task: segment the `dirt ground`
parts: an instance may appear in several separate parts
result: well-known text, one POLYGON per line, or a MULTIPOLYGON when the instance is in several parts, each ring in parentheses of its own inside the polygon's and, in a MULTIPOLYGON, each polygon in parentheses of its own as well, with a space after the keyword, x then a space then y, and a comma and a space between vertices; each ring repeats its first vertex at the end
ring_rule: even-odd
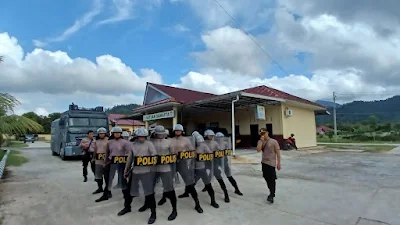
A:
MULTIPOLYGON (((293 151, 283 153, 282 169, 278 173, 276 202, 271 205, 266 203, 267 190, 265 181, 261 178, 260 163, 242 164, 244 163, 233 164, 233 174, 245 196, 235 195, 230 184, 226 179, 231 198, 231 203, 224 203, 222 192, 217 183, 213 184, 221 208, 215 209, 210 206, 208 195, 200 191, 203 186, 200 182, 197 187, 204 213, 200 214, 194 211, 193 201, 189 198, 178 200, 178 218, 172 222, 166 221, 171 209, 169 203, 157 208, 157 220, 155 224, 189 224, 193 225, 216 224, 253 225, 264 224, 283 225, 374 225, 381 224, 400 225, 400 155, 372 153, 332 152, 320 152, 313 154, 293 151)), ((113 198, 104 203, 95 203, 94 200, 99 197, 91 194, 96 186, 92 175, 87 183, 82 182, 81 161, 62 161, 57 157, 52 156, 49 148, 42 144, 21 150, 30 162, 20 167, 10 167, 6 179, 0 182, 0 215, 3 219, 3 225, 71 225, 94 224, 100 225, 119 224, 147 224, 148 212, 140 213, 136 211, 143 203, 143 198, 135 199, 132 205, 133 212, 118 218, 117 213, 124 205, 121 191, 113 190, 113 198)), ((237 152, 243 157, 248 157, 252 163, 260 157, 256 152, 237 152)), ((179 194, 183 192, 182 184, 175 191, 179 194)), ((156 194, 157 200, 160 199, 160 194, 156 194)))

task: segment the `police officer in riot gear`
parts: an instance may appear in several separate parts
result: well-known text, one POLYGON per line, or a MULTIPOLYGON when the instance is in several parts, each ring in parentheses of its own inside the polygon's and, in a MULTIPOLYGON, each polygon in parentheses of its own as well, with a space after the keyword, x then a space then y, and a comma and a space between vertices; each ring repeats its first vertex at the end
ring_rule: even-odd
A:
MULTIPOLYGON (((221 162, 220 165, 221 169, 223 169, 226 176, 231 184, 234 188, 235 189, 234 193, 236 193, 238 195, 243 195, 241 191, 239 189, 236 181, 233 177, 231 173, 231 169, 228 156, 224 156, 220 162, 221 162)), ((231 149, 227 146, 230 146, 230 143, 226 142, 230 140, 225 140, 224 134, 220 132, 217 132, 215 135, 215 140, 219 145, 221 150, 229 150, 231 149)))
POLYGON ((130 141, 129 140, 129 133, 127 131, 123 131, 122 134, 123 139, 130 141))
POLYGON ((170 134, 168 129, 165 129, 165 139, 168 139, 170 134))
MULTIPOLYGON (((214 167, 213 170, 213 174, 217 180, 220 185, 220 186, 224 193, 224 201, 228 203, 230 200, 225 183, 224 182, 220 171, 219 168, 221 164, 221 159, 219 158, 214 158, 213 163, 214 167)), ((205 144, 209 147, 212 152, 216 152, 217 151, 222 150, 218 144, 213 138, 214 138, 215 134, 212 130, 209 129, 204 132, 204 136, 206 137, 205 144)), ((211 169, 210 164, 206 164, 207 169, 211 169)))
POLYGON ((152 142, 155 148, 159 157, 159 161, 156 169, 157 173, 156 176, 160 178, 162 182, 163 188, 163 193, 162 198, 157 205, 162 205, 166 202, 166 198, 170 199, 172 207, 172 212, 168 218, 169 221, 174 220, 177 216, 177 199, 174 187, 173 181, 175 173, 173 170, 176 168, 173 166, 176 162, 176 155, 172 153, 171 148, 171 141, 165 138, 165 128, 159 125, 155 127, 154 132, 155 137, 152 142))
POLYGON ((139 128, 134 132, 138 138, 129 154, 124 172, 124 177, 130 180, 127 188, 123 190, 124 198, 124 207, 118 214, 119 217, 131 211, 131 203, 133 198, 137 197, 142 193, 145 197, 145 201, 143 206, 139 210, 139 212, 143 212, 150 208, 151 214, 148 220, 148 224, 153 224, 156 220, 156 206, 154 189, 155 183, 155 176, 157 160, 157 152, 152 143, 146 138, 149 134, 147 130, 143 128, 139 128), (140 190, 139 180, 141 183, 142 190, 140 190))
MULTIPOLYGON (((203 154, 207 154, 213 156, 213 153, 209 148, 204 142, 204 138, 199 134, 194 136, 196 148, 196 153, 197 157, 195 173, 195 184, 198 180, 202 179, 203 183, 205 184, 205 188, 207 191, 211 199, 211 205, 215 208, 219 208, 219 205, 216 203, 215 198, 215 193, 212 186, 211 182, 212 174, 211 176, 207 174, 205 163, 205 160, 201 160, 200 155, 203 154)), ((206 160, 212 161, 214 159, 211 157, 206 160)), ((210 172, 213 173, 212 169, 210 172)))
POLYGON ((180 195, 179 198, 189 197, 189 193, 191 195, 195 203, 195 210, 199 213, 203 213, 203 210, 200 205, 198 198, 198 194, 195 188, 195 177, 194 173, 195 165, 195 148, 187 137, 182 137, 183 131, 183 126, 180 124, 175 125, 173 130, 174 134, 174 138, 171 138, 171 142, 172 152, 178 155, 178 160, 176 164, 177 171, 181 176, 185 183, 185 190, 184 194, 180 195))
POLYGON ((105 156, 107 149, 108 138, 106 135, 107 131, 106 128, 101 128, 97 129, 97 133, 96 142, 94 142, 94 153, 93 160, 95 164, 95 181, 96 181, 98 185, 98 189, 94 192, 92 193, 95 194, 102 193, 103 191, 103 178, 107 183, 107 180, 105 180, 104 168, 104 164, 105 156))
POLYGON ((111 193, 110 188, 111 187, 116 173, 123 178, 121 178, 119 179, 121 183, 120 185, 122 189, 126 189, 127 185, 126 181, 123 177, 124 173, 125 166, 128 153, 132 150, 132 143, 122 138, 122 129, 116 125, 111 131, 112 134, 109 138, 107 145, 107 149, 105 157, 105 170, 106 183, 105 188, 103 194, 100 198, 95 201, 99 202, 107 200, 112 197, 111 193))

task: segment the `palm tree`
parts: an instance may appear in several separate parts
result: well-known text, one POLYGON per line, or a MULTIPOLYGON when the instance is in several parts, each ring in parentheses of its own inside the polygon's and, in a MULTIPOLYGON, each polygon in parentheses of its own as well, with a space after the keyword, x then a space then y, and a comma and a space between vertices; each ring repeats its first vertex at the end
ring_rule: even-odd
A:
POLYGON ((14 97, 6 93, 0 93, 0 146, 3 141, 3 135, 24 134, 28 132, 39 132, 43 130, 43 127, 39 124, 32 120, 23 116, 18 116, 13 113, 16 106, 20 104, 18 100, 14 97), (11 112, 11 114, 7 114, 7 112, 11 112))

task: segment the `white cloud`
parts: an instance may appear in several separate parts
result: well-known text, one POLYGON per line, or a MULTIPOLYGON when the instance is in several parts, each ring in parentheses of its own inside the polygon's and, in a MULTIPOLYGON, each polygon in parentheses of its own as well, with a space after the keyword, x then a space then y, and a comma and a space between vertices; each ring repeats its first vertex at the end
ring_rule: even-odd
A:
POLYGON ((46 44, 48 43, 43 42, 39 40, 34 40, 32 41, 35 47, 42 48, 48 45, 46 44))
POLYGON ((103 8, 103 0, 93 0, 93 4, 90 10, 84 14, 80 19, 75 20, 74 24, 66 29, 62 34, 56 37, 48 39, 52 42, 57 42, 64 41, 84 27, 88 25, 93 21, 95 17, 101 13, 103 8))
POLYGON ((122 21, 127 20, 132 18, 132 12, 134 5, 135 2, 132 0, 112 0, 113 4, 113 8, 114 14, 110 17, 104 20, 98 22, 97 24, 100 25, 108 24, 122 21))
POLYGON ((172 28, 177 32, 187 32, 191 30, 185 26, 181 24, 177 24, 172 28))
POLYGON ((228 26, 220 28, 208 32, 202 35, 202 40, 206 48, 205 51, 192 53, 193 54, 202 67, 219 68, 227 69, 233 72, 238 72, 242 74, 257 76, 263 75, 268 63, 265 56, 258 46, 245 34, 240 30, 228 26))
POLYGON ((15 37, 12 37, 6 33, 0 33, 0 55, 4 55, 4 61, 0 65, 0 91, 7 92, 21 97, 22 108, 19 112, 26 110, 32 111, 37 110, 43 113, 45 112, 37 108, 43 108, 50 112, 57 110, 65 110, 65 108, 59 108, 52 106, 64 100, 63 104, 68 105, 70 102, 85 99, 82 104, 92 104, 96 102, 109 106, 125 103, 140 102, 144 91, 146 82, 162 83, 162 79, 161 75, 152 69, 140 69, 138 74, 133 71, 118 58, 108 55, 97 56, 94 62, 84 58, 71 58, 66 52, 58 51, 52 52, 37 48, 30 52, 25 54, 22 48, 15 37))

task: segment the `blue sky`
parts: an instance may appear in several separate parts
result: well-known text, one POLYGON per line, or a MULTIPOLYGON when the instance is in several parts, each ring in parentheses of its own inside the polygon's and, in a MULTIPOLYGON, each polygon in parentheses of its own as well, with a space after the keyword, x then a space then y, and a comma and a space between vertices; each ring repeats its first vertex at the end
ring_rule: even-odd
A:
MULTIPOLYGON (((0 2, 0 52, 6 59, 0 71, 0 78, 10 82, 0 88, 17 96, 23 103, 19 112, 35 110, 43 113, 62 110, 67 102, 77 99, 87 99, 80 104, 100 104, 108 106, 125 103, 140 103, 143 98, 144 86, 147 81, 211 92, 218 94, 258 85, 267 85, 311 100, 329 99, 333 91, 344 93, 343 102, 357 98, 372 99, 371 95, 390 96, 398 90, 397 82, 393 83, 394 75, 385 75, 388 79, 376 79, 376 73, 390 74, 397 65, 392 46, 397 39, 389 39, 378 35, 382 25, 374 24, 363 17, 348 17, 345 10, 334 4, 325 6, 316 0, 307 0, 303 5, 294 0, 255 0, 251 2, 236 0, 217 0, 223 7, 280 66, 283 71, 241 30, 214 0, 81 0, 59 1, 41 0, 35 1, 5 0, 0 2), (383 50, 378 59, 373 56, 376 51, 369 43, 373 43, 383 50), (365 87, 369 87, 375 92, 365 94, 365 87), (384 66, 393 61, 391 68, 384 66), (38 98, 47 100, 37 103, 38 98), (371 61, 378 62, 375 66, 371 61), (92 98, 81 97, 88 95, 92 98)), ((378 18, 380 14, 374 14, 374 8, 367 5, 358 8, 378 18)))

